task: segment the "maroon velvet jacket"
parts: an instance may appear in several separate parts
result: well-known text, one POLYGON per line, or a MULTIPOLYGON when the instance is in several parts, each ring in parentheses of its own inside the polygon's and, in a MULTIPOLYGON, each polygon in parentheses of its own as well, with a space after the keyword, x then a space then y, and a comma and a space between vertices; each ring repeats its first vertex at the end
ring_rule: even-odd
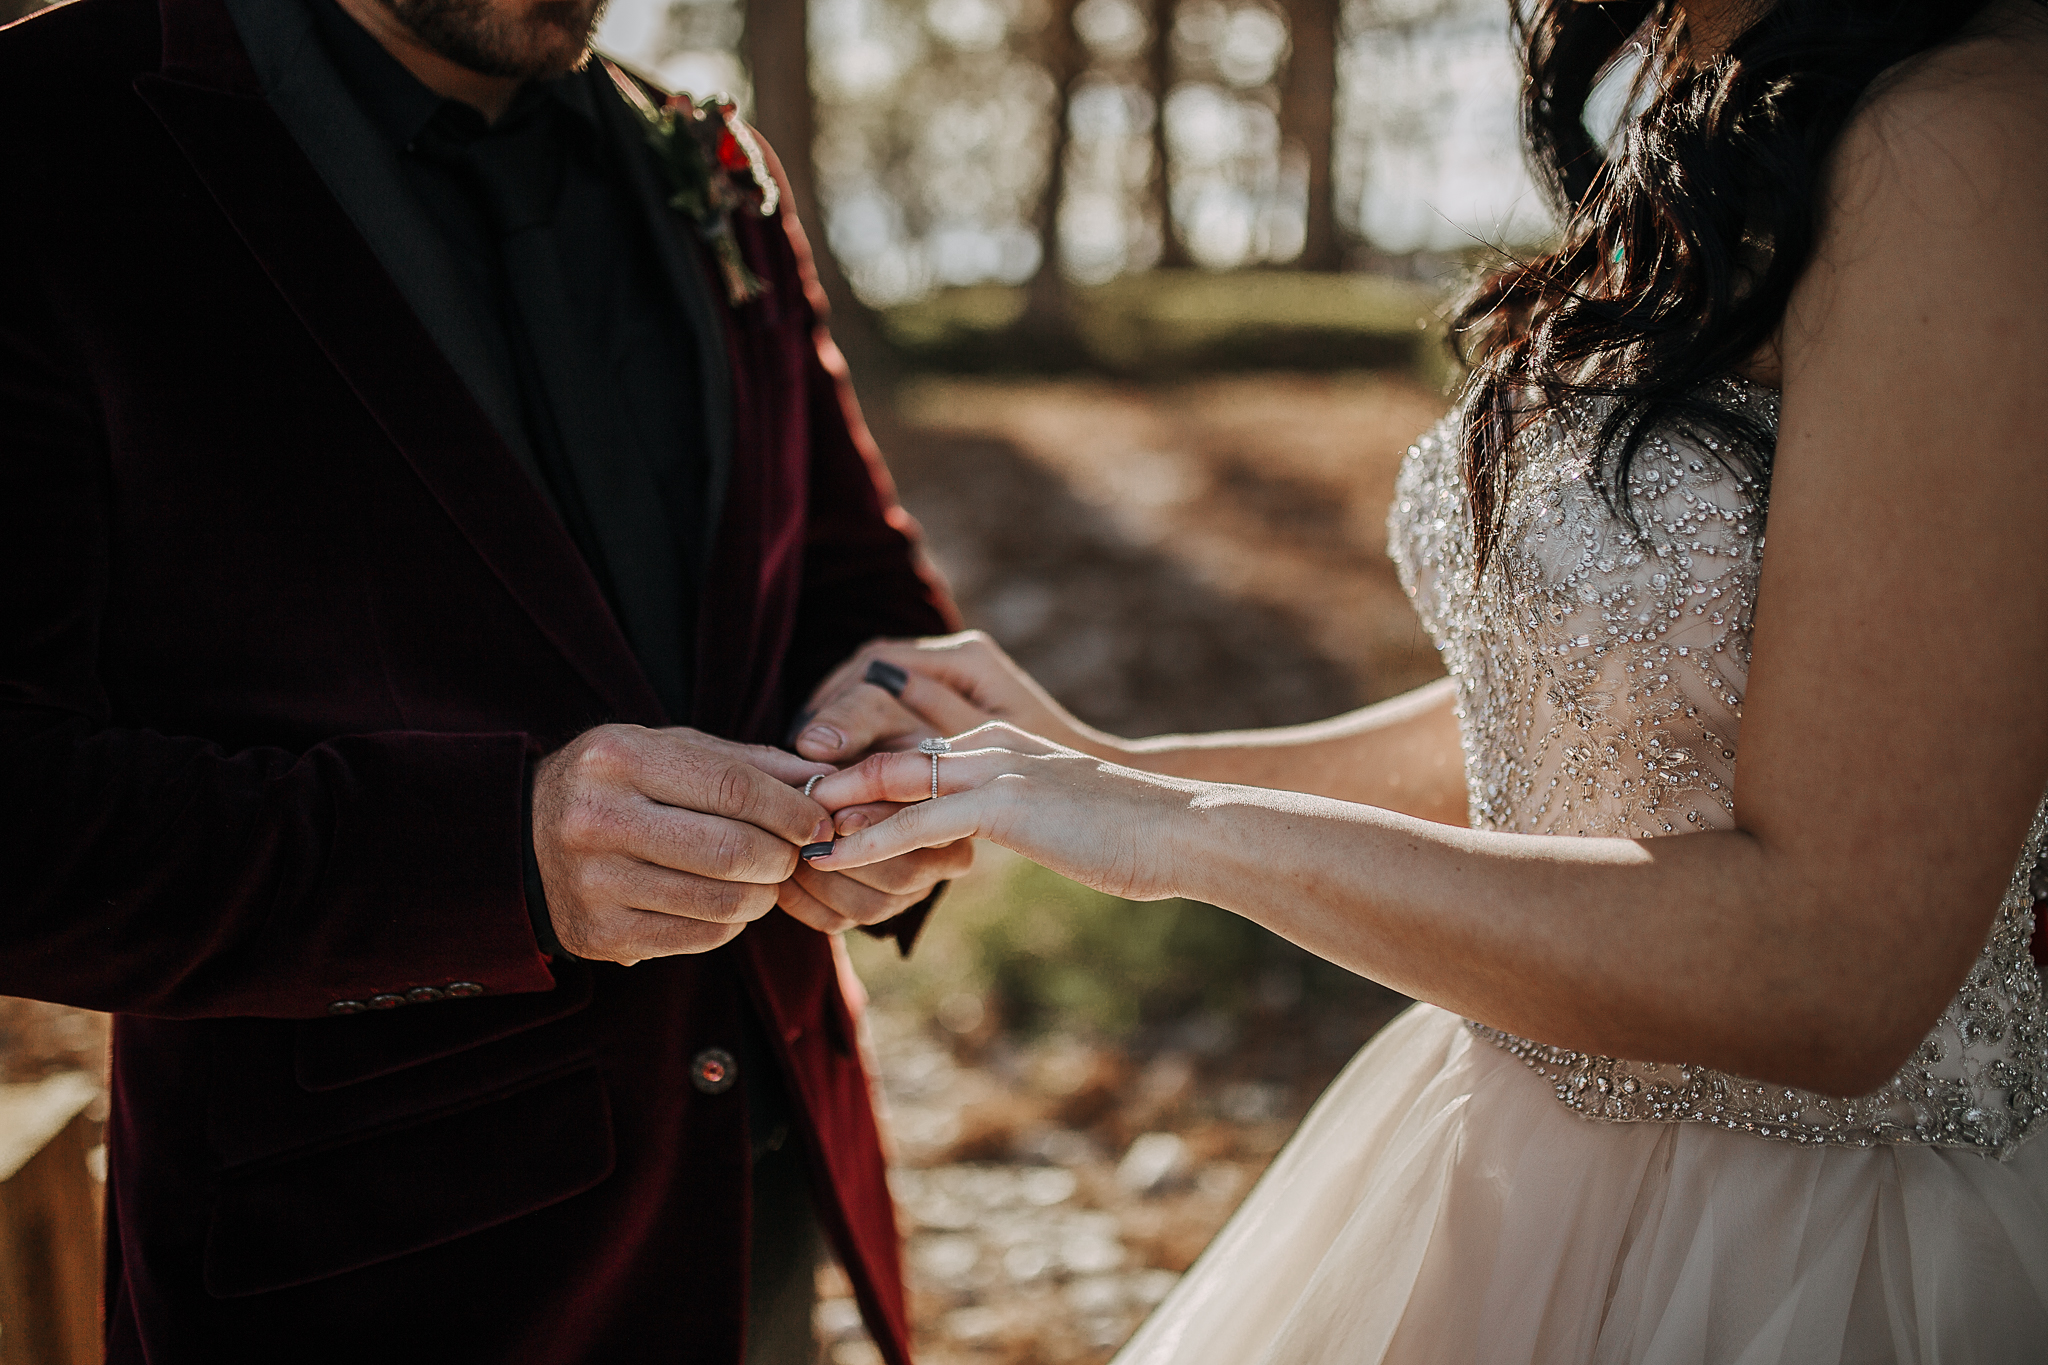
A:
MULTIPOLYGON (((0 991, 117 1012, 109 1194, 108 1338, 112 1361, 737 1361, 742 1343, 749 1185, 744 1090, 700 1094, 686 1074, 693 1053, 734 1042, 743 999, 757 1007, 791 1080, 826 1225, 889 1358, 906 1358, 897 1240, 868 1094, 824 939, 776 912, 718 952, 621 968, 543 958, 522 899, 522 786, 529 759, 595 722, 667 723, 572 542, 265 101, 220 0, 77 0, 0 32, 0 867, 0 991), (331 1003, 414 991, 421 1003, 334 1018, 331 1003), (458 982, 483 988, 474 998, 432 998, 458 982)), ((951 607, 927 578, 813 305, 808 260, 794 222, 739 225, 767 298, 725 312, 734 388, 734 467, 699 619, 694 726, 739 739, 774 740, 807 687, 866 637, 946 628, 951 607)))

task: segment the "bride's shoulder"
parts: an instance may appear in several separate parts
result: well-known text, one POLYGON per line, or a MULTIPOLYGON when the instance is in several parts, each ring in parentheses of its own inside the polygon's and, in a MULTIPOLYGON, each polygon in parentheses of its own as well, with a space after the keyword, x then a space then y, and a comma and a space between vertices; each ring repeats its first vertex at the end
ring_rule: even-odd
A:
MULTIPOLYGON (((2040 0, 1995 0, 1956 38, 1895 67, 1873 83, 1831 152, 1818 203, 1814 256, 1787 317, 1841 315, 1827 301, 1855 296, 1882 303, 1896 320, 1920 311, 1987 324, 2014 312, 2048 309, 2048 158, 2040 150, 2048 144, 2048 4, 2040 0)), ((1797 329, 1787 326, 1786 345, 1798 347, 1797 329)))
POLYGON ((1917 206, 1963 214, 1992 200, 2048 186, 2048 159, 2039 154, 2048 133, 2048 4, 2040 0, 1994 0, 1957 37, 1896 66, 1874 81, 1844 131, 1832 160, 1832 209, 1838 213, 1882 206, 1856 203, 1855 191, 1894 188, 1926 201, 1917 206))

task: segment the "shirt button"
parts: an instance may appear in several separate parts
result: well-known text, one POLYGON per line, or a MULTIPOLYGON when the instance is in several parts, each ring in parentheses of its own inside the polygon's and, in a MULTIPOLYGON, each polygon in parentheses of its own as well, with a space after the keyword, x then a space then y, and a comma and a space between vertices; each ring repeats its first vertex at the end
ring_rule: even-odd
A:
POLYGON ((408 991, 405 996, 407 1002, 415 1004, 432 1003, 446 998, 446 992, 438 988, 422 986, 408 991))
POLYGON ((362 1012, 369 1007, 361 1000, 345 999, 332 1002, 328 1007, 330 1014, 339 1015, 351 1015, 362 1012))
POLYGON ((720 1094, 730 1089, 737 1079, 737 1065, 733 1055, 723 1049, 709 1048, 698 1053, 690 1064, 690 1078, 696 1089, 707 1094, 720 1094))
POLYGON ((464 981, 453 983, 446 989, 446 994, 451 997, 460 998, 467 998, 482 995, 485 991, 485 987, 477 983, 464 981))
POLYGON ((371 996, 366 1003, 371 1009, 387 1010, 403 1006, 406 1002, 405 997, 395 994, 386 993, 371 996))

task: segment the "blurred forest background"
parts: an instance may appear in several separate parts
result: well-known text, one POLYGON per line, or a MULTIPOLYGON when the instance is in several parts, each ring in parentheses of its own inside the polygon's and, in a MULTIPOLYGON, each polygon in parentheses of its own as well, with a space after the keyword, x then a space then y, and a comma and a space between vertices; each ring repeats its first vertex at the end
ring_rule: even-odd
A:
MULTIPOLYGON (((966 611, 1084 718, 1122 734, 1295 723, 1411 689, 1441 672, 1385 557, 1385 518, 1402 450, 1447 408, 1444 303, 1469 268, 1550 231, 1519 157, 1506 0, 611 0, 598 46, 676 89, 731 92, 782 156, 834 302, 834 327, 904 496, 966 611)), ((926 1365, 1103 1362, 1226 1218, 1323 1085, 1403 1001, 1211 906, 1116 902, 988 848, 906 962, 857 936, 852 951, 873 996, 868 1039, 892 1138, 921 1356, 926 1365)), ((103 1021, 74 1011, 0 1000, 0 1084, 101 1066, 103 1021)), ((834 1365, 877 1362, 841 1277, 826 1272, 818 1326, 834 1365)), ((0 20, 30 11, 34 0, 0 0, 0 20)))

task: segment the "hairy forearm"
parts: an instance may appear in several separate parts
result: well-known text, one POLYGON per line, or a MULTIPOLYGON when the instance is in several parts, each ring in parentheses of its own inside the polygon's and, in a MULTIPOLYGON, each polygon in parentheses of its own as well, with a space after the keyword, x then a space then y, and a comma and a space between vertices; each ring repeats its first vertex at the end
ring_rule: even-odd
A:
POLYGON ((1370 805, 1435 822, 1462 825, 1467 822, 1467 799, 1452 680, 1444 679, 1405 694, 1328 720, 1271 729, 1157 737, 1120 742, 1111 756, 1119 763, 1167 776, 1300 792, 1370 805))
POLYGON ((1516 1034, 1602 1055, 1686 1062, 1835 1093, 1861 1093, 1882 1083, 1924 1033, 1968 965, 1973 929, 1960 927, 1951 944, 1908 945, 1876 923, 1857 933, 1842 903, 1794 858, 1741 831, 1701 833, 1641 841, 1500 834, 1448 828, 1377 810, 1271 791, 1210 787, 1194 794, 1171 842, 1176 892, 1239 912, 1326 958, 1415 996, 1516 1034))

